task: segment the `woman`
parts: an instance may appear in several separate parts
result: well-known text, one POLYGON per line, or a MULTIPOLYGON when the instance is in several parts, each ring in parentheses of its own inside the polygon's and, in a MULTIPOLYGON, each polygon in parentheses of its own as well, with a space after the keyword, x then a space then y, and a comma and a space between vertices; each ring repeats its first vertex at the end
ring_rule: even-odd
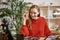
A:
POLYGON ((23 18, 23 23, 22 27, 20 31, 20 33, 27 37, 28 36, 36 37, 40 37, 40 40, 46 39, 44 38, 47 37, 49 35, 55 34, 53 33, 49 30, 46 20, 44 19, 46 18, 41 17, 40 14, 40 8, 36 5, 32 5, 29 10, 29 18, 27 20, 26 15, 26 13, 24 13, 23 18))

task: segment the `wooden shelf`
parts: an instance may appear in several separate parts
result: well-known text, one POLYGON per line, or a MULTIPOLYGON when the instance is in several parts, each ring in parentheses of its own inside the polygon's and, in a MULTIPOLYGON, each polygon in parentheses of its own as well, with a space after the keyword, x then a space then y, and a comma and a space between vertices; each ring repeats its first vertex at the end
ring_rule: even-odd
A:
POLYGON ((60 15, 60 13, 54 13, 54 15, 60 15))
MULTIPOLYGON (((60 6, 49 6, 52 8, 60 8, 60 6)), ((40 6, 40 8, 48 8, 48 6, 40 6)))
MULTIPOLYGON (((40 6, 40 10, 43 12, 41 12, 42 16, 46 19, 46 23, 47 22, 49 27, 54 27, 52 26, 50 26, 52 22, 52 25, 57 24, 55 25, 59 25, 60 28, 60 13, 56 14, 58 13, 54 13, 55 10, 57 10, 57 8, 60 8, 60 6, 40 6), (54 15, 55 15, 55 16, 54 17, 54 15)), ((50 28, 50 29, 51 29, 52 28, 50 28)))
POLYGON ((54 18, 44 18, 47 19, 60 19, 60 17, 56 17, 54 18))

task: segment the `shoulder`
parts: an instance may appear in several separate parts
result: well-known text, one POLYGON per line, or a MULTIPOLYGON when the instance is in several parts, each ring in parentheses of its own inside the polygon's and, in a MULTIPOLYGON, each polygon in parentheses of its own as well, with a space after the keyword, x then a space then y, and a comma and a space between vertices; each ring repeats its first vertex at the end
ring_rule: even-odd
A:
POLYGON ((42 23, 45 24, 47 22, 45 18, 44 17, 40 17, 38 21, 40 22, 38 23, 42 23))
POLYGON ((39 20, 45 20, 45 18, 43 17, 39 17, 39 20))

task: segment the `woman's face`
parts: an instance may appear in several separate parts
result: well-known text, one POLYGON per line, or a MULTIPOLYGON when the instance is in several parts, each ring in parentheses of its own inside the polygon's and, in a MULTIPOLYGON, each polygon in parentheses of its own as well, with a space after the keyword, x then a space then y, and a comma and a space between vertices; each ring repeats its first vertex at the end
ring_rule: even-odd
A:
POLYGON ((30 11, 30 15, 32 19, 37 19, 39 14, 38 10, 36 8, 32 8, 30 11))

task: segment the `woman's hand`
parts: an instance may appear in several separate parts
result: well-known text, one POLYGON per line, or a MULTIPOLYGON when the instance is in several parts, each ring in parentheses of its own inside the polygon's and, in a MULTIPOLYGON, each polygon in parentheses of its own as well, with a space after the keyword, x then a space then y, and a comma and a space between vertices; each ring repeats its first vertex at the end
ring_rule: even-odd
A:
POLYGON ((23 17, 23 25, 26 25, 26 21, 28 18, 28 13, 26 12, 24 12, 23 17))

